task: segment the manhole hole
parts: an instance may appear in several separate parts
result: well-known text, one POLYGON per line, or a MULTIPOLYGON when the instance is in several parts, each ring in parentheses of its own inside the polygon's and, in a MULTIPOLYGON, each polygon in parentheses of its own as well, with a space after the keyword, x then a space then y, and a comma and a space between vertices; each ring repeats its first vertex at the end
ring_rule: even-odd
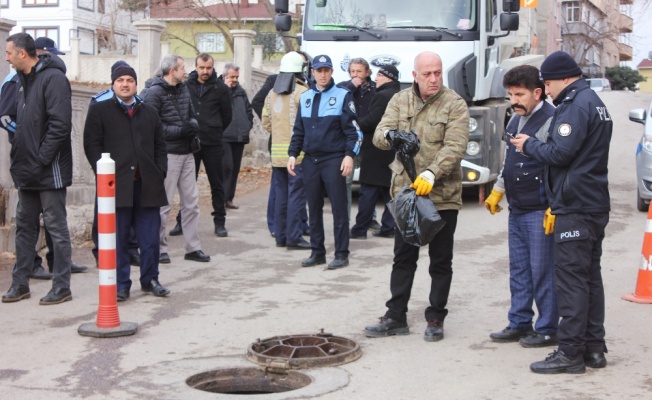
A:
POLYGON ((319 334, 310 334, 277 336, 262 340, 260 339, 249 345, 246 358, 264 367, 262 368, 224 368, 196 374, 185 380, 188 386, 205 392, 239 395, 248 395, 282 393, 301 389, 309 385, 317 386, 313 395, 325 393, 348 384, 348 376, 343 377, 331 371, 328 381, 336 384, 331 387, 313 376, 325 376, 313 370, 305 374, 294 370, 298 369, 335 366, 356 360, 361 356, 361 349, 355 341, 327 333, 322 329, 319 334))
POLYGON ((298 335, 278 336, 262 340, 258 340, 250 345, 247 352, 247 358, 260 365, 277 368, 285 364, 287 369, 296 369, 338 365, 357 360, 361 355, 361 350, 357 342, 347 338, 335 336, 322 330, 320 334, 312 335, 308 334, 298 335))
POLYGON ((196 389, 208 392, 215 393, 238 395, 249 395, 279 393, 300 389, 310 384, 313 380, 308 376, 296 371, 270 372, 257 368, 231 368, 205 372, 192 376, 186 380, 187 384, 196 389))

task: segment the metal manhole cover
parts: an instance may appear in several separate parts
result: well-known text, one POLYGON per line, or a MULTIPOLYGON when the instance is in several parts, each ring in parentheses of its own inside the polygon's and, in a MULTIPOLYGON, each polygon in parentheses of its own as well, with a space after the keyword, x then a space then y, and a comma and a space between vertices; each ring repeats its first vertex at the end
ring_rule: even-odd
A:
POLYGON ((341 365, 358 359, 362 353, 358 343, 352 340, 321 331, 319 334, 309 334, 277 336, 257 341, 249 345, 247 352, 247 358, 256 363, 269 368, 288 369, 297 369, 341 365))

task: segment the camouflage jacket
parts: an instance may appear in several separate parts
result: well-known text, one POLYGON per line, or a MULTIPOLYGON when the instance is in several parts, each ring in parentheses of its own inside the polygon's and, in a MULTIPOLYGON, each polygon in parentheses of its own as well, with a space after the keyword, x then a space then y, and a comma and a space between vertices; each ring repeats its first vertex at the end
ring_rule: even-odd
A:
MULTIPOLYGON (((469 133, 469 112, 465 101, 454 91, 445 87, 441 88, 438 93, 430 97, 424 102, 418 93, 418 87, 414 83, 412 88, 403 90, 395 95, 390 101, 383 117, 374 132, 373 144, 380 149, 391 149, 383 134, 390 129, 409 131, 413 130, 420 138, 420 150, 414 158, 418 175, 427 169, 435 174, 435 183, 429 197, 439 210, 459 210, 462 206, 462 179, 461 162, 466 151, 469 133)), ((411 183, 406 171, 400 161, 396 159, 389 165, 392 172, 391 193, 393 198, 401 188, 411 183)))

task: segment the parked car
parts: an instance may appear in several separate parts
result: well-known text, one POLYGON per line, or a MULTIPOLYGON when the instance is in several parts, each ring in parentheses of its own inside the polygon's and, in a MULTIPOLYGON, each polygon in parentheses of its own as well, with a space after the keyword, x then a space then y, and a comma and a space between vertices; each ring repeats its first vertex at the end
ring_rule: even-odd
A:
POLYGON ((609 80, 605 78, 591 78, 586 80, 589 84, 589 85, 593 90, 597 92, 604 91, 609 91, 611 90, 611 86, 609 80))
POLYGON ((648 211, 649 204, 652 197, 652 104, 647 114, 645 109, 638 109, 630 110, 629 115, 629 119, 634 122, 640 123, 644 125, 644 131, 636 150, 636 168, 637 190, 637 209, 640 211, 648 211))

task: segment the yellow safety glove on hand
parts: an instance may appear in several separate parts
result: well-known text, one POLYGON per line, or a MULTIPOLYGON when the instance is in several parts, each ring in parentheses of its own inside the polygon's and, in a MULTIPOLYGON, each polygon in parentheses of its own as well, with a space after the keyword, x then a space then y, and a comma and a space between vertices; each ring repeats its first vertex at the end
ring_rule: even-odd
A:
POLYGON ((500 212, 503 208, 499 204, 503 196, 503 192, 493 189, 489 197, 485 201, 485 208, 493 215, 498 212, 500 212))
POLYGON ((429 194, 433 187, 435 180, 435 175, 430 170, 426 170, 418 176, 415 180, 409 187, 416 190, 416 195, 423 196, 429 194))
POLYGON ((556 215, 551 214, 551 210, 549 207, 544 214, 543 223, 544 231, 546 235, 550 235, 554 232, 555 216, 556 215))

